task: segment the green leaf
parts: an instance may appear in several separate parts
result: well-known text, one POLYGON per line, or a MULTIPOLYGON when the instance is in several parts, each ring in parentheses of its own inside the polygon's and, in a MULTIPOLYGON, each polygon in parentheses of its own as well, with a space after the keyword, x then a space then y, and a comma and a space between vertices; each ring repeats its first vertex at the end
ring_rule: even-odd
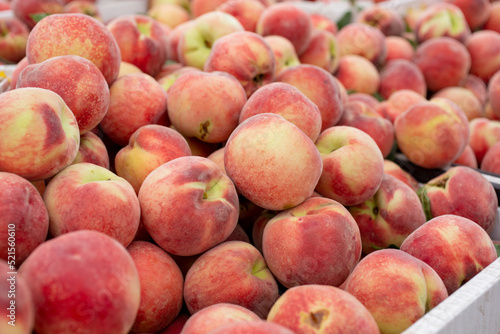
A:
POLYGON ((432 216, 431 209, 431 204, 428 196, 427 195, 427 190, 426 186, 422 186, 424 187, 419 188, 417 192, 417 194, 422 204, 426 218, 427 221, 433 218, 432 216))
POLYGON ((500 242, 499 244, 495 244, 495 246, 497 253, 497 257, 500 257, 500 242))
POLYGON ((342 29, 345 26, 351 23, 353 18, 352 11, 348 11, 341 17, 337 23, 338 30, 342 29))
POLYGON ((44 18, 50 15, 51 14, 45 13, 34 13, 29 15, 33 20, 36 24, 44 18))
POLYGON ((375 92, 373 95, 379 102, 384 101, 385 99, 379 92, 375 92))

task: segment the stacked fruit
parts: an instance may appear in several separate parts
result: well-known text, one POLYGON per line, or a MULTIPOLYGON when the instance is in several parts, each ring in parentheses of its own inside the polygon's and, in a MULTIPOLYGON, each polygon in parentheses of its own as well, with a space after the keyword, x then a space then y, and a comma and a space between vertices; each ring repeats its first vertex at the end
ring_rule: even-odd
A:
POLYGON ((131 14, 102 23, 93 2, 50 0, 13 0, 10 5, 16 17, 0 18, 0 59, 16 65, 9 91, 0 94, 0 186, 1 312, 0 333, 248 333, 400 333, 498 258, 491 236, 499 206, 495 190, 477 168, 500 174, 500 52, 499 4, 481 0, 447 1, 401 14, 374 4, 344 26, 301 8, 300 3, 253 0, 152 0, 147 15, 131 14), (420 185, 411 173, 411 165, 441 173, 420 185), (392 161, 397 153, 412 162, 403 169, 392 161))

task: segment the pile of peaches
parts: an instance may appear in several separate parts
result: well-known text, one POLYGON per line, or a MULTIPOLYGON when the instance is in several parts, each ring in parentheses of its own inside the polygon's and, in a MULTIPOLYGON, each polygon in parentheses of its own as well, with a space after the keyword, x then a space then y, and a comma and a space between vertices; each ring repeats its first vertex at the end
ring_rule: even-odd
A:
MULTIPOLYGON (((12 15, 0 15, 0 69, 13 68, 8 89, 0 95, 0 333, 82 333, 101 334, 154 333, 208 334, 311 333, 401 333, 498 258, 492 235, 498 216, 498 194, 481 171, 500 175, 500 3, 487 0, 452 0, 418 5, 398 12, 388 2, 370 4, 341 24, 302 7, 300 1, 254 0, 150 0, 147 13, 122 15, 103 23, 97 1, 45 0, 1 0, 0 9, 8 9, 12 15), (409 166, 441 171, 437 177, 418 183, 409 166), (411 162, 405 169, 394 162, 396 154, 411 162)), ((337 1, 325 1, 317 6, 335 6, 337 1)))

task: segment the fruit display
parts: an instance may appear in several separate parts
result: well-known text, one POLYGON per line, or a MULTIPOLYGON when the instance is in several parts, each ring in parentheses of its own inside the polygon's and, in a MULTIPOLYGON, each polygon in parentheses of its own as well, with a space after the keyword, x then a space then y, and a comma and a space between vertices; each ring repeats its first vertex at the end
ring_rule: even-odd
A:
MULTIPOLYGON (((498 310, 490 304, 500 296, 488 293, 500 284, 498 272, 500 248, 500 6, 488 0, 413 1, 404 7, 398 1, 298 0, 140 0, 141 10, 131 5, 137 1, 87 0, 0 0, 0 317, 0 334, 232 334, 409 333, 446 303, 471 303, 464 291, 472 285, 473 294, 488 295, 477 316, 491 324, 486 333, 498 333, 498 310), (491 285, 474 283, 486 273, 491 285)), ((420 325, 420 333, 435 333, 420 325)))

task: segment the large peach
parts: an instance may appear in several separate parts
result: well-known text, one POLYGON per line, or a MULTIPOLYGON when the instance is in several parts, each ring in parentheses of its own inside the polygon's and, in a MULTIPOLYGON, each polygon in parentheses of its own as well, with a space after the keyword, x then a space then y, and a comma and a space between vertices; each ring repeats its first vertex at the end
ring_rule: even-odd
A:
POLYGON ((217 10, 225 12, 235 17, 242 24, 243 28, 247 31, 255 32, 258 20, 266 8, 260 1, 256 0, 230 0, 232 1, 227 1, 218 6, 217 10))
POLYGON ((285 327, 275 323, 261 320, 262 321, 241 322, 237 322, 225 325, 221 327, 215 329, 206 334, 266 334, 270 333, 277 334, 293 334, 294 332, 285 327))
POLYGON ((412 90, 402 89, 392 93, 387 100, 381 102, 376 109, 377 112, 394 123, 395 119, 401 114, 414 105, 427 100, 423 95, 416 92, 412 90))
POLYGON ((481 28, 488 18, 488 14, 490 10, 490 1, 486 0, 444 0, 447 2, 455 5, 461 9, 464 14, 468 24, 469 24, 471 30, 476 30, 479 28, 481 28))
POLYGON ((275 60, 275 65, 274 76, 277 77, 282 71, 286 69, 300 64, 299 58, 292 43, 284 37, 276 35, 270 35, 264 37, 265 42, 266 41, 273 52, 275 60))
POLYGON ((473 32, 465 45, 470 55, 471 61, 470 73, 475 75, 482 79, 487 84, 491 78, 500 68, 500 57, 498 56, 500 52, 500 33, 490 30, 481 30, 473 32))
POLYGON ((279 282, 288 288, 306 284, 318 284, 339 286, 345 281, 360 259, 361 253, 361 240, 358 226, 349 212, 339 203, 331 199, 320 197, 313 197, 293 208, 279 213, 265 225, 262 242, 263 254, 269 268, 279 282))
POLYGON ((230 136, 225 147, 224 160, 226 171, 240 193, 260 207, 273 210, 283 210, 296 206, 312 195, 321 173, 322 167, 321 156, 311 140, 303 131, 279 115, 266 113, 256 115, 241 123, 230 136))
POLYGON ((352 92, 363 93, 372 95, 378 91, 380 86, 380 75, 377 69, 370 61, 363 57, 358 55, 345 55, 340 58, 339 66, 334 76, 339 80, 348 92, 352 92))
POLYGON ((367 59, 377 67, 382 65, 386 59, 387 51, 384 34, 378 29, 367 24, 354 22, 347 25, 340 29, 336 35, 340 50, 341 55, 356 55, 361 56, 367 59))
POLYGON ((331 33, 325 30, 318 29, 314 29, 311 35, 311 40, 305 51, 300 55, 299 60, 301 64, 311 64, 322 68, 331 73, 334 73, 338 68, 341 56, 340 51, 336 37, 331 33))
POLYGON ((145 178, 138 195, 142 213, 142 219, 148 232, 156 243, 168 252, 177 255, 186 256, 199 254, 224 241, 234 230, 238 219, 239 201, 233 182, 224 174, 216 164, 207 158, 188 156, 172 160, 158 167, 145 178))
POLYGON ((393 93, 404 89, 413 91, 425 97, 427 94, 427 88, 426 81, 422 72, 416 64, 408 60, 398 59, 387 62, 386 66, 381 70, 379 75, 380 79, 379 93, 384 99, 388 99, 393 93))
POLYGON ((72 232, 47 241, 38 247, 21 266, 18 275, 25 280, 32 295, 36 311, 35 330, 39 334, 74 332, 98 334, 112 333, 123 334, 129 333, 140 305, 140 284, 138 271, 126 249, 114 239, 100 232, 86 230, 72 232))
POLYGON ((386 62, 396 59, 401 59, 412 60, 414 55, 415 51, 412 45, 408 40, 403 37, 397 36, 386 36, 385 40, 387 51, 386 62))

